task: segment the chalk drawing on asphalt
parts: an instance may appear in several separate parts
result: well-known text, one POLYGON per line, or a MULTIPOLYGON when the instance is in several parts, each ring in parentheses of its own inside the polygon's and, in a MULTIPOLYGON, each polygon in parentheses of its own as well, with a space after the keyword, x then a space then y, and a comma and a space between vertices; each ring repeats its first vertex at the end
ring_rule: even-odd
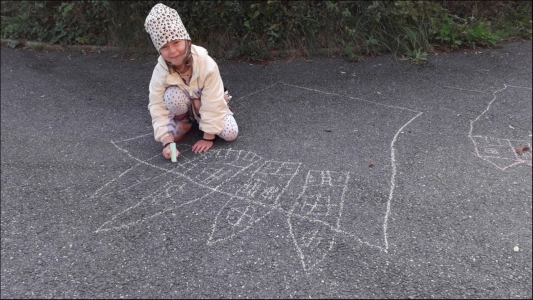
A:
POLYGON ((523 107, 517 112, 515 106, 503 102, 507 99, 509 102, 520 101, 516 95, 512 95, 515 89, 532 89, 527 87, 518 87, 505 84, 503 88, 498 90, 493 93, 493 97, 485 109, 477 117, 470 121, 470 127, 468 135, 474 146, 474 152, 477 157, 490 163, 500 170, 506 170, 512 167, 524 164, 532 167, 532 158, 531 151, 526 151, 521 154, 517 153, 516 149, 526 146, 531 147, 531 138, 525 139, 510 138, 504 136, 512 133, 518 127, 526 127, 522 134, 527 133, 527 130, 531 133, 531 98, 523 100, 521 105, 529 105, 529 107, 523 107), (488 130, 488 127, 493 128, 497 126, 504 130, 488 130))
POLYGON ((230 149, 212 149, 202 154, 194 154, 190 151, 191 145, 181 144, 178 162, 172 164, 163 160, 159 154, 147 153, 145 143, 152 137, 151 133, 111 143, 135 162, 130 167, 95 191, 91 197, 106 201, 113 201, 113 205, 124 203, 125 210, 110 215, 110 219, 96 229, 96 234, 114 230, 124 230, 196 202, 209 201, 219 206, 206 242, 209 246, 231 241, 235 236, 242 234, 271 214, 281 214, 286 220, 289 234, 302 267, 306 272, 312 270, 325 259, 334 246, 337 238, 344 237, 380 251, 388 252, 389 247, 387 229, 396 182, 397 171, 396 144, 400 132, 423 113, 413 110, 374 102, 283 83, 278 83, 262 90, 274 88, 278 85, 341 97, 346 97, 380 106, 386 110, 399 109, 408 112, 406 121, 397 128, 390 141, 390 176, 388 180, 388 192, 381 211, 376 213, 380 218, 381 242, 370 242, 356 232, 343 226, 343 213, 347 200, 353 203, 354 199, 346 199, 347 191, 353 188, 350 184, 355 172, 306 169, 300 162, 277 161, 266 158, 251 151, 230 149))

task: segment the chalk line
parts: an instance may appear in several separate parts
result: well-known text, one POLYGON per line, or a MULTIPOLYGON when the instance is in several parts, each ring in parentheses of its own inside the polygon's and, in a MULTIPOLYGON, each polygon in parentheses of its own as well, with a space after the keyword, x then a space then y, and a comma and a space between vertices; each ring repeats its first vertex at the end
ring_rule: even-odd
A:
POLYGON ((301 86, 285 83, 280 81, 279 83, 285 85, 294 87, 311 91, 318 92, 324 94, 332 95, 351 99, 364 102, 370 103, 376 105, 392 108, 410 111, 413 112, 418 113, 419 111, 403 107, 385 104, 377 102, 371 101, 356 97, 353 97, 336 93, 327 92, 319 90, 301 86))
POLYGON ((391 210, 391 204, 393 197, 394 191, 396 184, 396 168, 395 145, 397 138, 402 130, 415 119, 423 113, 421 112, 414 117, 401 127, 396 133, 391 143, 391 155, 392 171, 390 183, 390 189, 389 196, 387 202, 387 206, 383 226, 384 238, 385 248, 385 252, 387 252, 389 247, 388 242, 387 234, 388 220, 391 210))

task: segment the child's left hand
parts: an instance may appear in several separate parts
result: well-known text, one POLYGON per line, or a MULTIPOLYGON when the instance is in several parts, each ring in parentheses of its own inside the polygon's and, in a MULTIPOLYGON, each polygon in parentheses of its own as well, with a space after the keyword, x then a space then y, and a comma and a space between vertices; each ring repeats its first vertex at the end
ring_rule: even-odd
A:
POLYGON ((213 145, 213 141, 199 140, 200 141, 196 142, 192 149, 194 153, 201 153, 205 152, 210 149, 213 145))

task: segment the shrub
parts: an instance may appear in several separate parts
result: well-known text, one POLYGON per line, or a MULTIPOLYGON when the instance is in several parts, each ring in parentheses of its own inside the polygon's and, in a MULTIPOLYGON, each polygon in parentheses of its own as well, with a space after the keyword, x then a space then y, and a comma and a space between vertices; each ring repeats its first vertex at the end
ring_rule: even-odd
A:
MULTIPOLYGON (((273 49, 282 54, 293 53, 305 56, 322 52, 336 52, 354 61, 360 60, 363 55, 378 55, 386 51, 398 55, 404 55, 416 62, 422 62, 435 47, 451 50, 461 47, 494 46, 507 38, 531 38, 531 1, 322 1, 318 0, 304 1, 271 0, 267 1, 228 0, 205 1, 186 0, 165 2, 179 12, 194 43, 204 46, 215 57, 261 60, 269 57, 273 49)), ((107 1, 86 0, 82 1, 2 1, 2 38, 21 40, 25 39, 63 45, 83 44, 120 46, 123 53, 132 53, 136 55, 155 53, 149 36, 144 30, 144 21, 150 9, 161 1, 107 1)))

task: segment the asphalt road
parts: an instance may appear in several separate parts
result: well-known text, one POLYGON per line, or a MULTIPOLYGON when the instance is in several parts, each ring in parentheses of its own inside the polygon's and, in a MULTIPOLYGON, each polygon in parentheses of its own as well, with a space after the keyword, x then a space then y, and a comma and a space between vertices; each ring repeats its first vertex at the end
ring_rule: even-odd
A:
POLYGON ((500 48, 431 55, 423 66, 385 56, 356 63, 327 58, 295 59, 268 63, 224 62, 218 66, 233 99, 230 103, 240 128, 240 137, 232 143, 219 141, 205 154, 193 154, 189 148, 202 135, 196 127, 177 147, 183 153, 174 164, 160 156, 161 145, 153 140, 148 104, 148 85, 156 57, 124 61, 114 53, 42 52, 1 48, 1 298, 452 298, 532 298, 532 151, 518 155, 515 150, 532 144, 532 41, 506 44, 500 48))

